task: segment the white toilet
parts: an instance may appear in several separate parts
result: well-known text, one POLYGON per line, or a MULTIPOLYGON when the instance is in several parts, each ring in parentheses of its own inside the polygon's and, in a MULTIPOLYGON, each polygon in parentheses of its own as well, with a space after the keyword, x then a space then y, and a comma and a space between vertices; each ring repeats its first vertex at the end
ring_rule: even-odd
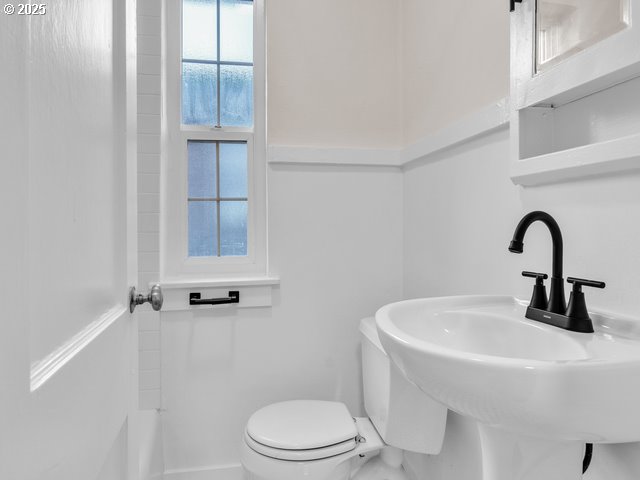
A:
POLYGON ((295 400, 268 405, 253 414, 247 424, 242 445, 241 459, 246 480, 403 480, 407 477, 401 467, 403 450, 429 454, 439 454, 443 442, 447 412, 446 408, 432 400, 404 378, 389 360, 378 338, 374 318, 366 318, 360 322, 365 409, 370 418, 353 418, 344 403, 313 400, 295 400))

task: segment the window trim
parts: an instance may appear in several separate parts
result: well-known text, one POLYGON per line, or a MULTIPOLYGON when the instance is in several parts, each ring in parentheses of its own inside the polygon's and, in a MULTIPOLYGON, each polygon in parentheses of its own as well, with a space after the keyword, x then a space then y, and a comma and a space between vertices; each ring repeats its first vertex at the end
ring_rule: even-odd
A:
POLYGON ((265 29, 264 0, 253 0, 254 16, 254 73, 253 77, 254 101, 254 129, 239 127, 216 127, 181 125, 182 40, 182 1, 165 0, 165 30, 166 34, 164 74, 165 84, 162 94, 163 106, 163 135, 161 189, 161 276, 162 280, 181 279, 209 279, 225 277, 232 275, 266 275, 267 267, 266 184, 266 128, 265 29), (188 201, 188 171, 187 140, 238 141, 247 141, 248 207, 247 230, 248 251, 246 257, 188 257, 188 201), (179 225, 179 228, 167 228, 168 225, 179 225))

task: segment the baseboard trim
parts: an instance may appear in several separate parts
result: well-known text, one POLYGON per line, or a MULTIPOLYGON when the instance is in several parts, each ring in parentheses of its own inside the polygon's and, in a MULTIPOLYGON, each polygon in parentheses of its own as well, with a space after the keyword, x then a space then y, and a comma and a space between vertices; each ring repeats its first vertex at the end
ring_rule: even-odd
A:
POLYGON ((204 467, 189 469, 166 470, 164 474, 163 480, 243 480, 243 472, 240 464, 230 464, 227 465, 204 467))

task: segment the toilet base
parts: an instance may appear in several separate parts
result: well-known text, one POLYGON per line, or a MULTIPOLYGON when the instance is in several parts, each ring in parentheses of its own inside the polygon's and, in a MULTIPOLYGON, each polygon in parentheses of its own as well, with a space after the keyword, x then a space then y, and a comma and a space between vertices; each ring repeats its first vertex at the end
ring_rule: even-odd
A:
POLYGON ((380 454, 366 462, 361 468, 356 471, 350 480, 409 480, 409 478, 401 465, 403 457, 403 451, 393 447, 387 446, 381 450, 380 454))

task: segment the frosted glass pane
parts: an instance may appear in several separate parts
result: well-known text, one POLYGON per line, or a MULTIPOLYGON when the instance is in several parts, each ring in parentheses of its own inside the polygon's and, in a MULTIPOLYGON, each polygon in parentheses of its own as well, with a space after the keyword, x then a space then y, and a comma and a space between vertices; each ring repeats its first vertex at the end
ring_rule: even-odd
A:
POLYGON ((220 113, 221 117, 221 124, 227 126, 244 126, 249 127, 253 125, 253 67, 241 66, 232 66, 226 65, 221 67, 221 109, 220 113))
POLYGON ((217 95, 216 90, 217 86, 216 65, 191 63, 183 63, 182 92, 182 124, 210 125, 215 125, 216 121, 217 99, 217 95))
POLYGON ((247 198, 247 143, 220 143, 220 191, 221 197, 228 198, 247 198))
POLYGON ((222 0, 220 5, 221 9, 220 13, 221 25, 220 40, 221 50, 220 54, 223 61, 231 61, 253 63, 253 2, 245 0, 222 0))
POLYGON ((247 256, 247 201, 232 201, 230 202, 220 202, 220 252, 221 256, 247 256))
POLYGON ((189 256, 193 257, 202 256, 217 256, 217 236, 216 203, 212 201, 192 201, 188 203, 188 230, 189 244, 188 248, 189 256))
POLYGON ((217 25, 217 9, 215 0, 183 0, 183 58, 205 60, 217 60, 217 37, 216 33, 217 25))
POLYGON ((625 28, 628 24, 629 0, 538 0, 536 6, 536 65, 538 71, 559 62, 563 59, 604 39, 625 28))
POLYGON ((216 146, 215 142, 188 141, 188 196, 191 198, 212 198, 216 196, 216 146))

